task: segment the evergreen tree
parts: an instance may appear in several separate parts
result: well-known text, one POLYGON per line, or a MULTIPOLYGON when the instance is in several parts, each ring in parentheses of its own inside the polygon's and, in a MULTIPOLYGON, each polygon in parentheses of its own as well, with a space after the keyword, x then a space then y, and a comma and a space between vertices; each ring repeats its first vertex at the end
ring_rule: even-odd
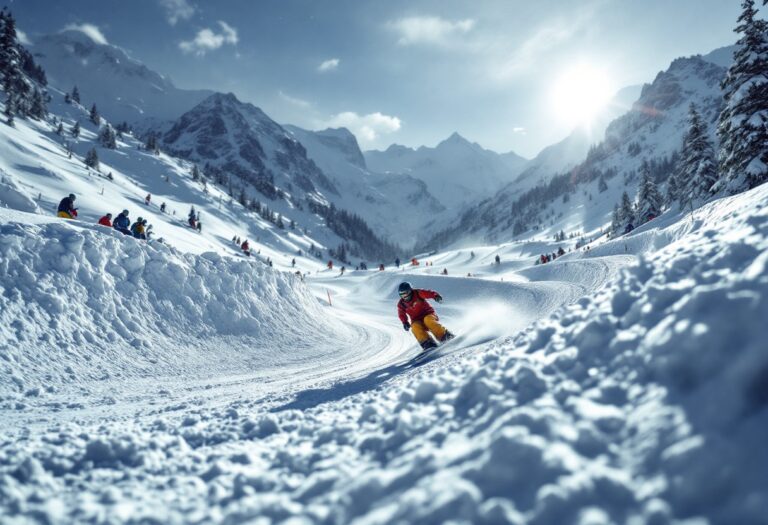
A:
POLYGON ((18 113, 23 113, 24 99, 28 89, 21 67, 15 25, 15 21, 10 13, 3 9, 0 13, 0 74, 2 74, 2 86, 6 96, 5 114, 8 125, 14 125, 14 116, 18 113))
POLYGON ((280 214, 278 214, 276 224, 279 229, 284 229, 285 227, 282 217, 280 214))
POLYGON ((107 122, 102 128, 99 134, 99 140, 102 146, 109 149, 117 149, 116 134, 114 130, 111 125, 107 122))
POLYGON ((80 126, 79 121, 76 121, 74 125, 72 127, 70 131, 71 135, 75 138, 79 138, 80 134, 80 126))
POLYGON ((197 165, 198 164, 194 164, 193 167, 191 175, 192 175, 192 180, 196 182, 200 180, 201 176, 200 171, 197 165))
POLYGON ((621 200, 619 207, 619 216, 622 228, 631 223, 635 223, 635 217, 634 208, 631 200, 627 192, 625 190, 622 195, 621 200))
POLYGON ((64 134, 63 122, 59 122, 56 130, 56 134, 61 136, 62 135, 64 134))
POLYGON ((614 233, 620 232, 622 226, 621 223, 621 216, 619 206, 618 204, 615 204, 612 212, 611 231, 614 233))
POLYGON ((101 122, 101 118, 99 114, 95 103, 94 102, 90 111, 89 118, 92 123, 97 126, 99 126, 101 122))
POLYGON ((768 22, 758 18, 754 0, 743 0, 741 13, 735 30, 740 36, 734 56, 734 60, 722 85, 725 105, 720 115, 718 131, 721 147, 719 158, 721 178, 715 186, 715 190, 733 194, 750 189, 768 180, 768 130, 765 125, 768 120, 768 22))
POLYGON ((29 113, 31 117, 36 119, 41 120, 45 119, 47 115, 47 110, 45 102, 45 98, 43 94, 39 89, 35 88, 32 93, 32 97, 30 105, 29 113))
POLYGON ((663 200, 649 169, 646 166, 642 171, 640 185, 638 189, 637 208, 637 213, 636 218, 641 224, 649 220, 656 217, 660 214, 663 200))
POLYGON ((96 149, 97 148, 92 148, 87 154, 84 161, 87 166, 96 170, 99 170, 100 166, 100 163, 96 149))
POLYGON ((599 179, 598 186, 598 190, 601 194, 602 193, 608 190, 608 186, 604 175, 601 174, 599 179))
POLYGON ((71 95, 71 99, 75 102, 79 104, 80 104, 81 100, 79 91, 77 86, 75 85, 73 88, 71 95))
POLYGON ((679 173, 676 169, 670 176, 667 182, 666 188, 665 203, 668 208, 671 208, 679 199, 679 185, 678 181, 679 173))
POLYGON ((676 199, 682 208, 693 206, 693 202, 697 200, 705 200, 711 195, 711 191, 717 180, 717 173, 714 156, 714 148, 707 135, 706 127, 694 105, 692 103, 689 110, 689 127, 684 137, 682 152, 678 168, 673 176, 674 182, 672 188, 676 194, 676 199))
POLYGON ((155 154, 159 154, 159 148, 157 139, 157 135, 153 132, 149 132, 145 144, 145 149, 155 154))

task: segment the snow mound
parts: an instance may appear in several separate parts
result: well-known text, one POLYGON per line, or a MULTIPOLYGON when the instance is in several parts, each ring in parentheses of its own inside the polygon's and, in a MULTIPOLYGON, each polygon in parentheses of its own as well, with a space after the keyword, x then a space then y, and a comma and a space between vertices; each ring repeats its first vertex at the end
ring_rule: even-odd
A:
POLYGON ((226 258, 211 252, 199 256, 184 254, 157 242, 148 243, 125 236, 111 229, 17 214, 21 219, 37 220, 38 224, 0 223, 0 283, 4 292, 0 297, 0 351, 3 357, 0 390, 14 390, 32 385, 115 376, 154 375, 193 369, 196 364, 212 369, 220 363, 200 351, 204 341, 213 337, 244 336, 251 353, 260 347, 284 347, 293 337, 285 327, 296 323, 316 327, 320 308, 301 282, 292 275, 276 272, 253 260, 226 258))

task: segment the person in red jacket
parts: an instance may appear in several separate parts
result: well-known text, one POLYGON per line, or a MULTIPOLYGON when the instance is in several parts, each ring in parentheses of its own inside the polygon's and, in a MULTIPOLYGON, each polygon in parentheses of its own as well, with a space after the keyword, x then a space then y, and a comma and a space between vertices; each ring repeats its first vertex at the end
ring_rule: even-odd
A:
POLYGON ((403 324, 403 329, 411 331, 421 346, 423 350, 435 348, 437 344, 430 333, 441 343, 451 339, 455 336, 441 324, 434 309, 426 300, 433 299, 438 303, 442 302, 442 296, 433 290, 414 289, 409 282, 404 282, 399 285, 400 300, 397 305, 399 318, 403 324))
POLYGON ((112 221, 111 223, 112 216, 111 212, 106 214, 106 215, 102 217, 98 220, 98 224, 103 226, 112 227, 112 221))

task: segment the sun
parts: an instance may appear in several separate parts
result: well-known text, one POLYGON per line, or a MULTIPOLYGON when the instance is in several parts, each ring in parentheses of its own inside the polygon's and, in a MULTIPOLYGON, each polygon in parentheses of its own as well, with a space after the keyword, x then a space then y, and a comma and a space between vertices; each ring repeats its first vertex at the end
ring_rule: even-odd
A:
POLYGON ((551 94, 551 107, 558 120, 567 125, 589 127, 601 111, 606 108, 614 94, 615 89, 609 75, 602 69, 596 66, 585 63, 578 63, 566 69, 554 83, 551 94))

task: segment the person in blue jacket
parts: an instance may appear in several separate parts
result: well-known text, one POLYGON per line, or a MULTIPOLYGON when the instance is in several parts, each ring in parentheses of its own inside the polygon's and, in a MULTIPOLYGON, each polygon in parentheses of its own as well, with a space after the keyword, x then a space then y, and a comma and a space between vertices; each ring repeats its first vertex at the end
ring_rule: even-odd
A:
POLYGON ((126 235, 133 235, 129 228, 130 224, 130 220, 128 216, 129 213, 128 210, 124 210, 113 220, 113 227, 117 230, 126 235))

